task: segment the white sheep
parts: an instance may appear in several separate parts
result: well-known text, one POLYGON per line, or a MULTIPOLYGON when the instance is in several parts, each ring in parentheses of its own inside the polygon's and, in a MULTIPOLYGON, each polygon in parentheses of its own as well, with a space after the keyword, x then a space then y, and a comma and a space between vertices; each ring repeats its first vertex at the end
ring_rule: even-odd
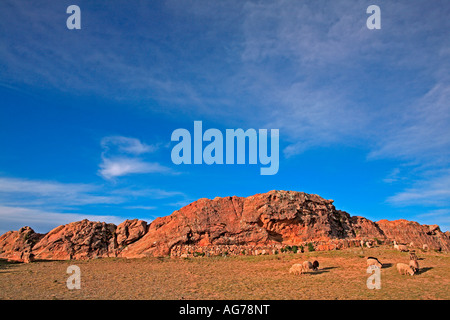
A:
POLYGON ((367 241, 366 243, 366 247, 369 248, 371 248, 372 247, 370 243, 370 242, 367 241))
POLYGON ((402 263, 397 263, 397 270, 398 270, 400 274, 404 275, 411 274, 409 275, 413 276, 415 272, 414 271, 409 265, 402 263))
POLYGON ((400 245, 396 243, 398 242, 394 241, 394 248, 402 252, 405 252, 409 251, 407 246, 405 245, 400 244, 400 245))
POLYGON ((289 273, 294 273, 292 274, 298 275, 303 273, 303 265, 299 263, 292 265, 289 271, 289 273))
POLYGON ((428 251, 429 249, 428 245, 427 244, 423 244, 423 249, 424 251, 428 251))
POLYGON ((303 270, 306 272, 312 270, 314 270, 313 264, 309 261, 304 261, 303 264, 303 270))

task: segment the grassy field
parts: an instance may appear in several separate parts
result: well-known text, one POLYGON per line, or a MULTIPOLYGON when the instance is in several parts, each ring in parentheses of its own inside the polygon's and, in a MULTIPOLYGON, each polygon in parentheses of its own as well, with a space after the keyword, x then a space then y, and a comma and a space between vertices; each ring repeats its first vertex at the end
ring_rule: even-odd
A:
POLYGON ((206 257, 187 259, 155 258, 133 259, 110 258, 85 261, 43 261, 26 264, 0 262, 0 299, 197 299, 269 299, 273 300, 286 299, 292 300, 303 299, 443 299, 450 300, 450 255, 436 252, 417 253, 422 271, 412 277, 398 274, 395 265, 398 262, 408 263, 409 255, 389 248, 378 247, 370 249, 351 248, 347 250, 298 254, 283 254, 267 256, 206 257), (377 256, 383 264, 380 290, 369 290, 365 284, 369 276, 364 256, 377 256), (292 264, 316 258, 320 263, 320 271, 301 275, 293 275, 288 272, 292 264), (75 264, 81 268, 81 290, 69 290, 66 285, 66 281, 69 276, 66 272, 68 266, 75 264))

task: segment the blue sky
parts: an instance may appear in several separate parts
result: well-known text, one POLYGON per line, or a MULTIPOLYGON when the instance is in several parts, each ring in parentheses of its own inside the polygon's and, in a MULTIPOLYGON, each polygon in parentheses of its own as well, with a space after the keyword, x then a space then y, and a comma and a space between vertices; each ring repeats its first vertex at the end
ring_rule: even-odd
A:
POLYGON ((443 230, 450 230, 450 3, 446 0, 424 1, 350 1, 312 0, 282 1, 48 1, 2 0, 0 9, 0 233, 27 225, 39 232, 47 232, 57 225, 83 219, 119 223, 128 218, 139 218, 148 221, 164 216, 197 199, 221 196, 247 196, 275 189, 302 191, 335 200, 336 208, 375 220, 404 218, 428 224, 439 224, 443 230), (258 165, 174 165, 171 160, 171 133, 179 127, 192 131, 195 120, 202 121, 204 129, 280 129, 280 165, 277 175, 261 176, 258 165), (68 30, 66 8, 74 3, 81 8, 81 30, 68 30), (381 10, 381 30, 367 30, 367 6, 377 4, 381 10))

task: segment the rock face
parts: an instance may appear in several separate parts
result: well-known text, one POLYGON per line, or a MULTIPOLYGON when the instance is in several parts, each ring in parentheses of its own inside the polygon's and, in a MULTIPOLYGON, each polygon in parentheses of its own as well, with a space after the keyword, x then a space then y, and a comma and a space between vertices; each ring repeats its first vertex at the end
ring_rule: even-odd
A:
POLYGON ((378 225, 383 231, 387 238, 396 240, 397 242, 407 244, 413 243, 413 246, 417 247, 421 247, 426 243, 430 249, 450 251, 450 239, 446 233, 442 233, 438 225, 421 225, 416 222, 401 219, 395 221, 381 220, 377 222, 378 225))
POLYGON ((34 256, 32 252, 33 246, 45 235, 41 234, 35 233, 33 229, 27 226, 22 228, 18 231, 9 231, 4 234, 0 236, 0 258, 7 259, 11 261, 24 262, 28 263, 34 260, 34 256))
POLYGON ((157 218, 149 225, 144 221, 135 219, 125 221, 118 226, 102 222, 80 221, 57 227, 45 235, 36 234, 31 228, 25 227, 18 231, 10 231, 0 237, 0 257, 18 261, 30 261, 34 259, 88 259, 100 257, 117 257, 136 258, 150 256, 176 255, 181 256, 189 255, 192 250, 196 254, 204 255, 229 253, 238 254, 264 254, 277 252, 285 247, 313 245, 316 250, 331 250, 359 245, 360 240, 377 240, 388 243, 394 240, 400 243, 412 243, 418 248, 425 244, 431 249, 450 251, 450 238, 448 233, 441 232, 438 226, 428 226, 405 220, 373 222, 365 218, 356 216, 352 217, 346 212, 334 209, 333 201, 324 199, 317 195, 288 191, 272 191, 248 197, 230 197, 210 199, 200 199, 174 212, 168 216, 157 218))
POLYGON ((198 244, 202 246, 217 245, 236 245, 240 244, 259 245, 266 245, 272 243, 294 244, 298 242, 310 240, 319 241, 334 238, 353 238, 355 234, 351 226, 349 214, 336 210, 332 204, 333 200, 326 200, 318 196, 299 192, 283 191, 273 191, 263 194, 258 194, 247 198, 233 197, 217 198, 213 200, 205 199, 200 199, 176 211, 172 215, 156 219, 150 224, 148 233, 140 240, 121 252, 121 256, 130 257, 143 257, 149 255, 168 255, 173 246, 183 244, 198 244))
POLYGON ((148 226, 146 221, 135 219, 132 220, 127 220, 117 226, 116 232, 117 238, 117 243, 118 247, 124 247, 136 241, 146 234, 148 226))
POLYGON ((107 224, 103 222, 93 222, 86 220, 82 220, 57 227, 45 235, 32 249, 36 259, 49 260, 88 259, 90 258, 114 256, 115 250, 117 246, 115 242, 115 232, 116 226, 112 224, 107 224))

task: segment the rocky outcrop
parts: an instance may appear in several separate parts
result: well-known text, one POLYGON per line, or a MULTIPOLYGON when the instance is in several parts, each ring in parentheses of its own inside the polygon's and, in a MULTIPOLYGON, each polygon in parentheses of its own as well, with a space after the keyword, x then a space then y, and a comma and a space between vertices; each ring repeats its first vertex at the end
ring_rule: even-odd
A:
POLYGON ((49 260, 89 259, 92 258, 114 256, 117 246, 115 240, 115 232, 116 226, 113 224, 107 224, 103 222, 94 222, 86 220, 82 220, 57 227, 45 235, 32 249, 36 259, 49 260))
POLYGON ((349 214, 335 209, 332 200, 326 200, 317 195, 288 191, 272 191, 267 193, 255 195, 247 198, 235 197, 215 198, 214 200, 200 199, 176 211, 172 215, 156 219, 150 224, 148 233, 140 240, 122 251, 120 255, 126 257, 142 257, 150 255, 168 255, 172 247, 182 244, 198 244, 203 246, 218 245, 237 245, 241 244, 260 245, 273 243, 294 244, 299 242, 327 240, 335 238, 353 238, 355 234, 351 227, 349 214))
POLYGON ((117 226, 116 233, 117 240, 117 244, 119 248, 124 247, 138 240, 143 236, 144 236, 147 231, 148 226, 146 222, 142 220, 134 219, 132 220, 127 220, 117 226))
POLYGON ((33 246, 44 236, 43 234, 35 233, 33 229, 27 226, 22 228, 18 231, 9 231, 4 234, 0 236, 0 258, 7 259, 11 261, 24 262, 28 263, 34 260, 34 255, 32 251, 33 246))
POLYGON ((386 236, 387 238, 395 240, 399 243, 408 244, 413 244, 413 247, 423 247, 424 244, 428 245, 429 249, 450 251, 450 240, 448 236, 440 230, 439 225, 421 225, 417 222, 402 219, 394 221, 381 220, 376 223, 386 236))
POLYGON ((25 227, 18 231, 10 231, 0 237, 0 257, 20 261, 29 261, 33 259, 90 259, 100 257, 117 257, 136 258, 148 256, 186 256, 194 254, 206 255, 241 254, 256 254, 272 252, 292 247, 311 248, 315 250, 334 250, 359 245, 360 240, 367 241, 377 239, 379 243, 390 243, 394 240, 400 243, 413 243, 413 247, 421 248, 426 243, 430 249, 450 251, 450 239, 448 233, 443 233, 437 225, 429 226, 405 220, 390 221, 384 220, 376 222, 357 216, 352 217, 347 213, 335 208, 332 200, 327 200, 317 195, 290 191, 271 191, 245 198, 237 196, 211 199, 202 198, 174 212, 168 216, 157 218, 149 225, 144 221, 135 219, 125 221, 118 226, 102 222, 80 221, 57 227, 45 235, 36 234, 31 228, 25 227))
POLYGON ((355 235, 359 239, 371 239, 386 240, 387 236, 380 228, 378 224, 370 220, 363 217, 358 216, 350 217, 350 222, 355 235))

